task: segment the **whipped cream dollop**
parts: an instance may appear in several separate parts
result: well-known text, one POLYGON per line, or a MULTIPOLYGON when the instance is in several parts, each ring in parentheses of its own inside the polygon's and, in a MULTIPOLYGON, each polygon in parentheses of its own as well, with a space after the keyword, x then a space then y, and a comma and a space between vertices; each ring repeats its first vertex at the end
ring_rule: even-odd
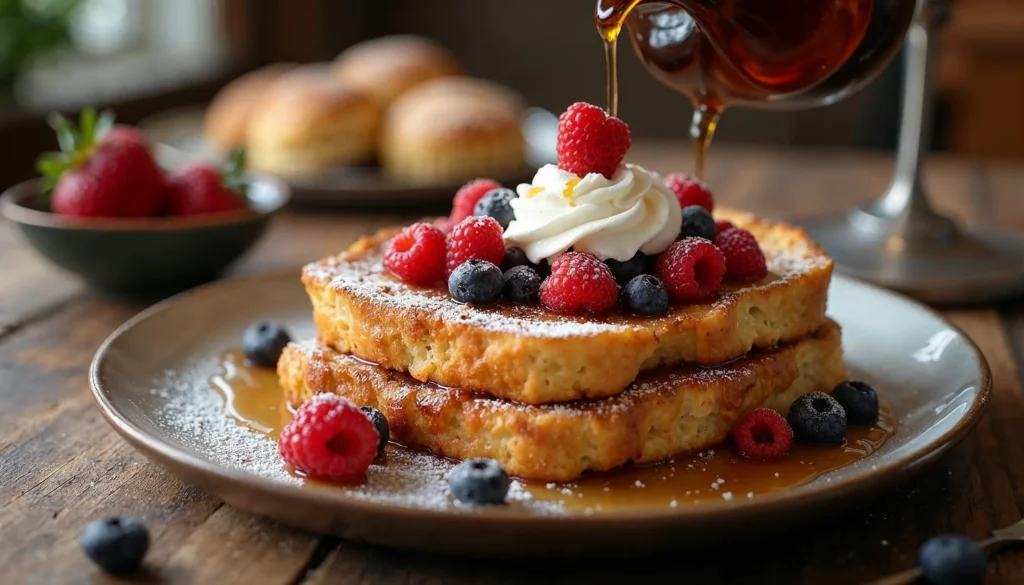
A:
POLYGON ((506 243, 523 249, 530 261, 536 263, 559 255, 569 249, 591 253, 601 259, 630 260, 638 251, 651 255, 664 251, 677 237, 681 228, 681 210, 677 197, 663 184, 660 176, 637 165, 628 164, 620 167, 611 179, 595 172, 582 177, 548 164, 537 171, 532 183, 518 185, 518 198, 510 202, 516 216, 504 234, 506 243))

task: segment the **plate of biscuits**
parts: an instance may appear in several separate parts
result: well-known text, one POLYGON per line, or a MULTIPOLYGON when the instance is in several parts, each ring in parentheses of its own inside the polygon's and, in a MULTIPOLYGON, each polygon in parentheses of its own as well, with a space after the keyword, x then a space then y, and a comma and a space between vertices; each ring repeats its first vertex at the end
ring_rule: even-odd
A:
POLYGON ((466 75, 456 56, 436 42, 422 37, 401 35, 378 38, 352 46, 330 63, 301 64, 275 63, 242 75, 225 86, 208 106, 184 108, 159 114, 139 124, 155 142, 188 158, 223 159, 236 149, 245 148, 250 166, 287 181, 293 190, 293 200, 301 204, 339 206, 436 203, 446 201, 465 182, 484 175, 512 184, 528 180, 536 168, 553 160, 552 139, 558 119, 545 110, 528 107, 522 95, 499 83, 466 75))
POLYGON ((574 104, 557 138, 572 144, 558 165, 543 166, 530 184, 480 193, 475 206, 459 200, 447 217, 381 230, 307 264, 300 272, 222 281, 184 293, 142 312, 112 334, 95 355, 89 378, 99 410, 122 436, 150 458, 230 504, 305 529, 380 546, 464 555, 590 557, 664 552, 761 535, 849 510, 924 467, 965 437, 984 411, 992 383, 987 362, 969 338, 934 311, 891 292, 833 273, 833 260, 801 228, 715 205, 710 189, 699 181, 665 177, 626 162, 629 128, 593 105, 574 104))

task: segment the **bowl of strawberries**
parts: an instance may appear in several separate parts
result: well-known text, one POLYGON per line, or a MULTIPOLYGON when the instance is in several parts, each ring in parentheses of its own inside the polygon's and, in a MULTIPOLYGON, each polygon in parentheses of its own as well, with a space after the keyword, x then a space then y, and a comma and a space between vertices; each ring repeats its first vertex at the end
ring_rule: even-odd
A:
POLYGON ((239 150, 221 169, 202 162, 170 162, 153 153, 145 136, 133 127, 115 124, 112 115, 86 109, 77 125, 59 115, 51 120, 61 151, 41 155, 38 165, 40 177, 15 185, 0 196, 0 213, 18 227, 30 244, 52 263, 77 275, 94 288, 117 291, 182 289, 214 278, 259 241, 272 217, 288 203, 290 189, 277 179, 245 170, 244 153, 239 150))

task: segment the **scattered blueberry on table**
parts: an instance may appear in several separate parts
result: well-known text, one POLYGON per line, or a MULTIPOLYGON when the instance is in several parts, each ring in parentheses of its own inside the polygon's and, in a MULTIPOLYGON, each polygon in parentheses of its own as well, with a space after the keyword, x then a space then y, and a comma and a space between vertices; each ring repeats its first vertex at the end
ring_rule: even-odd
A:
POLYGON ((139 568, 148 550, 150 540, 148 528, 138 519, 131 517, 110 517, 91 522, 84 527, 79 538, 80 547, 87 556, 106 572, 116 575, 130 574, 139 568))
POLYGON ((983 585, 987 571, 985 554, 977 542, 963 535, 948 534, 934 537, 925 542, 919 550, 919 564, 927 584, 935 585, 983 585))

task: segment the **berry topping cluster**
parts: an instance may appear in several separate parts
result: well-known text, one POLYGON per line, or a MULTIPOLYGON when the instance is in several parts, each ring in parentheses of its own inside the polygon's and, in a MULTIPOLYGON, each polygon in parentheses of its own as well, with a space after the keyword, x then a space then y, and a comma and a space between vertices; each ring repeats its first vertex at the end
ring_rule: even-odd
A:
POLYGON ((503 244, 503 224, 512 220, 510 202, 516 194, 485 178, 468 183, 456 196, 451 217, 441 224, 418 223, 406 228, 389 242, 384 255, 384 267, 405 283, 427 287, 446 280, 454 301, 475 305, 489 305, 504 300, 518 304, 542 304, 553 311, 602 313, 621 307, 624 312, 644 317, 667 312, 670 303, 697 303, 715 299, 726 280, 755 281, 768 274, 765 257, 752 233, 725 222, 716 222, 705 208, 694 204, 684 209, 680 238, 657 257, 639 253, 627 261, 601 260, 590 254, 569 251, 550 263, 532 264, 521 249, 503 244), (460 219, 475 198, 474 214, 460 219))
MULTIPOLYGON (((755 237, 750 232, 713 218, 714 198, 706 184, 683 173, 665 176, 664 185, 676 195, 683 211, 678 239, 656 257, 638 252, 628 260, 602 260, 590 254, 572 250, 539 264, 532 264, 521 249, 505 246, 503 234, 515 217, 516 192, 491 179, 481 178, 467 183, 455 195, 451 215, 432 224, 419 223, 409 227, 389 242, 384 257, 384 267, 407 284, 427 286, 445 281, 455 302, 484 306, 504 300, 521 305, 539 302, 553 311, 601 313, 621 307, 624 312, 645 317, 666 312, 671 303, 699 303, 715 299, 725 281, 756 281, 768 275, 766 259, 755 237)), ((578 102, 561 115, 558 130, 558 167, 580 177, 598 173, 610 178, 621 166, 630 145, 629 126, 598 107, 578 102)))
POLYGON ((789 407, 788 416, 784 418, 776 411, 769 409, 758 409, 746 415, 733 429, 733 438, 741 453, 751 458, 766 460, 785 458, 789 453, 795 440, 810 445, 839 445, 844 441, 848 425, 872 425, 877 421, 879 414, 878 398, 874 389, 866 383, 857 381, 843 381, 831 393, 817 392, 804 395, 796 399, 789 407))

